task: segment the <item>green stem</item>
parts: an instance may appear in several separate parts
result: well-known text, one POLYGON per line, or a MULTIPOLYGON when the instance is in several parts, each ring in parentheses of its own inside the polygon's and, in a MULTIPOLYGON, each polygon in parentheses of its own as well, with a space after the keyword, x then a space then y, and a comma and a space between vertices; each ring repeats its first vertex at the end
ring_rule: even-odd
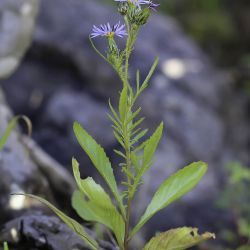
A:
POLYGON ((132 36, 131 32, 131 28, 127 17, 126 15, 124 18, 127 30, 128 36, 127 42, 126 43, 126 47, 125 52, 126 50, 125 61, 125 74, 124 72, 126 80, 128 81, 129 75, 128 71, 129 65, 130 50, 130 46, 131 34, 132 36))
MULTIPOLYGON (((132 184, 131 177, 127 175, 127 181, 128 185, 127 192, 127 205, 126 212, 125 229, 124 248, 126 250, 128 249, 129 237, 130 218, 131 210, 131 201, 132 201, 130 197, 130 188, 132 184)), ((131 147, 130 143, 131 139, 131 135, 129 131, 129 126, 127 123, 127 119, 125 119, 124 126, 124 128, 123 126, 125 137, 124 135, 125 143, 125 147, 126 163, 126 167, 129 173, 130 171, 131 173, 131 147)), ((129 114, 132 108, 132 104, 131 102, 132 98, 130 98, 128 99, 127 108, 127 113, 129 114)))
MULTIPOLYGON (((130 114, 133 104, 133 91, 129 82, 129 60, 138 32, 139 28, 132 25, 130 25, 128 18, 125 16, 124 18, 128 35, 125 51, 125 56, 123 72, 118 72, 119 75, 123 83, 123 87, 127 86, 129 93, 127 103, 127 114, 130 114)), ((130 223, 131 209, 131 205, 132 201, 130 193, 131 193, 132 180, 130 176, 126 174, 127 178, 127 204, 125 218, 125 230, 124 245, 122 249, 127 250, 128 248, 130 232, 130 223)), ((127 123, 127 117, 125 117, 122 127, 123 132, 124 136, 124 147, 126 159, 126 168, 127 172, 131 172, 132 163, 131 158, 131 144, 130 146, 131 138, 130 130, 129 128, 130 124, 127 123)))

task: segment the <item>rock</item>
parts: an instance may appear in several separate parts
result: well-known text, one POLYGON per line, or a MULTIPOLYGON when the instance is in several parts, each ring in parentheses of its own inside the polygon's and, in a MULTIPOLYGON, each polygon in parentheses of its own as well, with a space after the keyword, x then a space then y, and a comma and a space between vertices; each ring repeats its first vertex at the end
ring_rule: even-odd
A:
MULTIPOLYGON (((82 162, 87 162, 88 160, 85 153, 83 152, 75 138, 73 131, 73 125, 74 121, 78 121, 101 145, 107 149, 109 149, 116 144, 113 134, 110 128, 110 122, 107 116, 109 110, 101 103, 95 100, 84 92, 80 93, 77 91, 64 89, 64 90, 56 92, 50 99, 47 104, 43 122, 43 126, 50 127, 51 132, 48 135, 48 137, 44 136, 40 142, 42 145, 46 145, 46 139, 49 143, 54 136, 56 140, 51 150, 57 150, 58 147, 61 152, 67 152, 66 157, 62 156, 59 160, 61 162, 65 162, 65 166, 69 161, 71 156, 75 155, 75 152, 79 151, 75 157, 82 162), (57 140, 57 131, 64 131, 60 141, 57 140), (70 141, 71 148, 67 142, 70 141), (60 143, 60 145, 56 145, 56 143, 60 143)), ((93 168, 84 168, 83 172, 85 176, 93 174, 93 168)))
MULTIPOLYGON (((45 249, 54 250, 79 250, 90 249, 86 244, 78 235, 62 222, 59 218, 52 215, 48 215, 36 208, 36 211, 31 211, 21 216, 10 221, 3 226, 0 230, 0 242, 7 241, 13 250, 41 250, 45 249)), ((108 242, 104 240, 96 239, 95 233, 89 229, 85 227, 85 231, 95 239, 97 240, 101 250, 118 250, 113 244, 108 242)))
POLYGON ((43 249, 58 250, 65 250, 76 249, 80 250, 89 249, 81 239, 68 227, 63 223, 56 217, 43 214, 40 212, 34 212, 36 213, 29 214, 29 213, 19 217, 7 223, 0 232, 0 242, 7 241, 12 249, 23 250, 43 249))
MULTIPOLYGON (((75 187, 71 176, 66 171, 64 168, 54 161, 37 146, 29 139, 22 135, 19 130, 14 130, 11 135, 2 151, 0 151, 0 172, 1 176, 0 193, 0 209, 1 215, 0 222, 6 222, 10 218, 16 217, 16 212, 21 211, 32 206, 32 202, 27 201, 24 197, 16 196, 10 196, 11 193, 31 193, 44 196, 48 199, 60 203, 60 198, 64 197, 68 201, 75 187), (28 145, 33 144, 29 148, 28 145)), ((0 135, 3 134, 12 115, 4 99, 3 93, 0 88, 0 135)))
MULTIPOLYGON (((1 183, 0 196, 0 200, 1 214, 9 214, 12 209, 22 209, 24 205, 20 200, 17 205, 14 198, 10 197, 10 193, 18 192, 37 193, 42 194, 49 195, 48 182, 39 172, 36 165, 32 161, 27 155, 27 151, 22 145, 19 138, 20 134, 16 131, 13 131, 4 149, 0 153, 0 171, 2 179, 1 183)), ((2 94, 0 105, 0 115, 1 119, 0 128, 0 134, 3 134, 11 117, 11 112, 7 107, 3 99, 3 95, 2 94)), ((1 216, 1 220, 7 220, 9 216, 1 216)))
POLYGON ((30 43, 33 30, 35 22, 35 18, 37 13, 38 7, 38 0, 2 0, 0 4, 0 31, 1 35, 0 40, 0 78, 7 77, 16 69, 19 64, 20 60, 27 49, 30 43))
MULTIPOLYGON (((146 76, 148 70, 156 55, 160 55, 160 63, 148 89, 139 100, 147 119, 144 125, 153 130, 162 119, 165 123, 165 129, 163 138, 155 159, 154 166, 145 177, 145 184, 135 202, 136 206, 134 210, 140 214, 159 185, 170 174, 193 161, 202 160, 208 162, 210 167, 208 173, 199 186, 182 200, 181 210, 177 210, 178 206, 171 210, 171 221, 163 219, 158 219, 155 224, 149 223, 147 229, 150 236, 157 228, 166 229, 170 226, 183 225, 191 222, 187 218, 195 218, 195 223, 202 224, 203 217, 196 218, 197 213, 201 208, 201 200, 206 204, 207 212, 214 209, 214 201, 222 183, 223 175, 223 165, 234 158, 249 163, 248 149, 249 135, 245 121, 244 114, 236 112, 229 117, 228 112, 234 105, 235 93, 232 89, 230 76, 215 69, 207 57, 181 30, 176 22, 171 18, 158 15, 154 15, 148 25, 144 27, 139 37, 131 63, 132 73, 140 67, 142 79, 146 76), (241 141, 237 140, 240 127, 242 134, 241 141), (231 126, 232 116, 237 123, 231 126)), ((43 0, 34 37, 34 44, 22 66, 13 77, 3 83, 9 101, 16 113, 27 111, 34 122, 35 139, 45 150, 62 163, 70 162, 71 156, 84 154, 79 146, 76 150, 71 129, 71 124, 75 118, 80 121, 91 130, 95 138, 102 138, 102 143, 108 151, 115 145, 109 133, 106 119, 103 113, 109 96, 115 102, 114 95, 121 86, 113 71, 94 53, 89 44, 88 37, 93 24, 98 24, 116 20, 121 17, 114 15, 111 7, 105 6, 93 0, 77 0, 73 1, 61 0, 43 0), (89 122, 89 118, 99 121, 94 126, 89 122)), ((95 39, 96 45, 103 50, 105 42, 101 39, 95 39)), ((220 220, 220 212, 213 215, 214 221, 220 220)), ((246 103, 242 102, 237 109, 244 110, 246 103)), ((164 218, 170 214, 164 212, 160 215, 164 218)), ((85 167, 91 165, 83 159, 85 167)))

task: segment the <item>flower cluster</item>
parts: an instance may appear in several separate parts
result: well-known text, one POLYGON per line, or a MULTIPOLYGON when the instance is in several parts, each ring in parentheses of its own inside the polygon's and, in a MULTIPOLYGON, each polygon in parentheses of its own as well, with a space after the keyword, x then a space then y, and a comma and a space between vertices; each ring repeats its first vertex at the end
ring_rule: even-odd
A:
POLYGON ((142 8, 140 6, 144 4, 149 4, 150 1, 148 0, 114 0, 117 2, 121 2, 119 3, 123 2, 124 3, 125 2, 130 3, 138 7, 138 8, 142 8))
POLYGON ((140 9, 141 9, 141 5, 148 5, 149 8, 155 10, 155 8, 159 6, 160 5, 152 2, 154 1, 150 0, 115 0, 116 2, 125 3, 133 4, 134 5, 140 9))
MULTIPOLYGON (((148 10, 149 9, 156 10, 156 7, 160 6, 158 5, 160 4, 153 3, 152 0, 115 0, 113 1, 119 2, 120 6, 119 7, 119 11, 122 15, 126 16, 127 15, 130 22, 140 26, 146 23, 148 18, 150 14, 148 10), (141 5, 143 5, 149 8, 147 8, 143 10, 142 9, 141 5)), ((121 25, 119 21, 118 23, 112 26, 108 23, 107 24, 103 24, 98 27, 94 25, 90 37, 94 38, 99 36, 104 37, 111 39, 115 36, 121 37, 128 35, 127 33, 125 24, 121 25)))

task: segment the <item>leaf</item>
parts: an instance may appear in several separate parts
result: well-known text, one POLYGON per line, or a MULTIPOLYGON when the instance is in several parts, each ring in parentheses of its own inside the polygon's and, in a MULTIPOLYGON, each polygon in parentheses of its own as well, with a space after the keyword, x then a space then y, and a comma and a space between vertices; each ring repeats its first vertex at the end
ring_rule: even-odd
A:
POLYGON ((4 133, 0 138, 0 150, 2 150, 8 139, 10 135, 13 130, 17 125, 18 121, 22 119, 23 120, 24 120, 27 126, 28 130, 28 134, 30 135, 32 130, 32 124, 29 118, 25 116, 15 116, 10 122, 7 127, 6 131, 4 133))
POLYGON ((131 131, 135 129, 143 122, 145 118, 143 117, 139 119, 135 122, 133 124, 130 129, 131 131))
POLYGON ((12 194, 15 195, 23 195, 30 198, 35 199, 47 206, 66 224, 84 241, 91 247, 91 249, 97 250, 98 248, 98 244, 84 229, 78 222, 71 218, 66 215, 58 209, 53 205, 46 200, 40 197, 34 195, 28 194, 12 194))
POLYGON ((140 168, 139 163, 139 159, 137 155, 133 152, 131 152, 131 160, 136 172, 137 175, 138 173, 140 168))
POLYGON ((125 148, 125 144, 124 144, 122 136, 121 136, 115 131, 113 131, 113 133, 115 137, 119 143, 123 148, 125 148))
POLYGON ((163 233, 161 233, 151 239, 146 245, 143 249, 144 250, 156 250, 154 249, 161 250, 184 250, 193 246, 197 245, 202 242, 209 239, 213 238, 214 240, 215 236, 215 235, 207 232, 201 235, 198 234, 198 229, 194 228, 186 227, 181 228, 173 229, 163 233))
POLYGON ((154 62, 148 74, 141 87, 140 92, 142 92, 147 86, 147 85, 151 78, 159 62, 159 58, 157 57, 154 62))
POLYGON ((75 135, 79 143, 91 160, 93 164, 104 179, 112 192, 116 200, 117 201, 123 215, 125 215, 125 209, 123 205, 122 200, 119 193, 117 185, 110 162, 103 148, 84 130, 79 123, 75 122, 73 127, 75 135))
POLYGON ((143 137, 147 134, 148 130, 149 129, 144 129, 144 130, 140 132, 138 130, 139 133, 135 135, 136 136, 132 139, 131 143, 131 147, 132 146, 136 143, 143 137))
POLYGON ((113 115, 116 122, 116 123, 113 124, 117 125, 115 124, 117 123, 120 128, 121 123, 120 125, 120 120, 118 115, 114 108, 113 107, 110 100, 109 101, 109 107, 113 115))
POLYGON ((207 171, 207 164, 200 162, 195 162, 184 168, 180 170, 176 173, 171 176, 165 181, 161 185, 153 197, 145 212, 138 223, 132 231, 130 237, 132 237, 151 217, 158 212, 176 200, 180 198, 194 188, 207 171))
POLYGON ((143 154, 143 164, 142 168, 144 169, 143 175, 148 168, 149 168, 151 163, 152 163, 152 159, 154 155, 160 140, 162 136, 163 128, 163 123, 162 121, 154 133, 146 142, 143 154))
POLYGON ((3 247, 4 250, 9 250, 7 242, 4 242, 3 247))
POLYGON ((141 71, 137 70, 136 75, 136 88, 137 92, 139 92, 140 86, 140 72, 141 71))
POLYGON ((136 116, 140 113, 141 109, 141 107, 139 107, 136 111, 132 113, 131 111, 130 116, 129 114, 126 122, 126 125, 130 124, 136 116))
POLYGON ((128 91, 126 86, 125 86, 122 91, 120 96, 119 103, 119 108, 120 120, 123 122, 125 120, 127 108, 127 104, 128 94, 127 96, 128 91))
POLYGON ((154 155, 160 140, 162 136, 163 126, 163 121, 158 127, 154 133, 148 140, 144 142, 137 148, 133 151, 134 155, 140 148, 144 148, 143 157, 143 162, 141 167, 137 173, 136 177, 133 184, 133 187, 130 193, 130 197, 132 197, 134 196, 138 186, 140 184, 141 180, 141 179, 145 173, 149 168, 152 162, 152 159, 154 155))
POLYGON ((90 177, 86 179, 82 180, 80 176, 79 165, 77 161, 73 158, 72 163, 74 176, 77 183, 78 187, 81 192, 77 191, 74 194, 72 200, 72 205, 79 215, 81 217, 85 220, 98 222, 105 225, 112 230, 115 235, 120 246, 123 244, 125 232, 125 225, 122 217, 119 213, 116 208, 113 204, 108 194, 104 191, 102 187, 98 184, 90 177))
POLYGON ((114 149, 113 151, 118 155, 123 158, 126 159, 126 158, 125 154, 118 150, 114 149))

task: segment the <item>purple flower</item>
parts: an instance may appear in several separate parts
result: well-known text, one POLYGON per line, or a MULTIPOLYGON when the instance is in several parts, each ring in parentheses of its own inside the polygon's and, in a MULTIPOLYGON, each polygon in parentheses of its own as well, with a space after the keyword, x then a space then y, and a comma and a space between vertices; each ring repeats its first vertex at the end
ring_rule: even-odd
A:
POLYGON ((124 2, 131 3, 138 7, 139 8, 141 8, 140 5, 148 5, 150 9, 154 10, 155 12, 156 10, 156 6, 157 8, 160 4, 153 3, 153 1, 151 0, 114 0, 117 2, 124 2))
POLYGON ((156 8, 161 5, 157 3, 154 3, 150 0, 149 3, 149 8, 155 11, 156 11, 156 8))
POLYGON ((93 38, 100 36, 105 37, 111 38, 115 35, 122 38, 123 36, 127 35, 126 28, 125 30, 125 25, 120 25, 120 22, 118 22, 118 23, 112 26, 109 23, 101 25, 98 27, 94 25, 90 37, 93 38))
POLYGON ((117 2, 126 2, 131 3, 140 8, 140 5, 146 4, 150 4, 150 0, 114 0, 117 2))

